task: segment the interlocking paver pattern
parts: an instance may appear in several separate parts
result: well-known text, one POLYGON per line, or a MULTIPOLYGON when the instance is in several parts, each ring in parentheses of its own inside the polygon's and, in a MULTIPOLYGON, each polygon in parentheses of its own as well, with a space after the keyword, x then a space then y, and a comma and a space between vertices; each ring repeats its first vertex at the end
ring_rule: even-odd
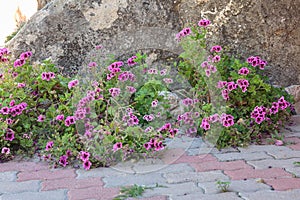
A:
POLYGON ((134 184, 155 187, 147 190, 139 199, 146 200, 193 200, 197 199, 206 200, 267 200, 272 199, 276 200, 299 199, 300 193, 300 166, 295 165, 294 162, 300 162, 300 116, 294 116, 295 123, 282 131, 285 135, 284 141, 286 145, 282 146, 268 145, 250 145, 244 148, 230 148, 218 150, 211 145, 198 138, 181 137, 169 142, 169 149, 159 154, 156 158, 137 161, 128 161, 109 168, 98 168, 87 171, 80 169, 74 169, 70 167, 65 169, 50 169, 47 163, 32 161, 13 161, 0 164, 0 200, 111 200, 118 195, 122 186, 130 186, 134 184), (230 182, 228 192, 222 193, 216 184, 217 180, 230 182))

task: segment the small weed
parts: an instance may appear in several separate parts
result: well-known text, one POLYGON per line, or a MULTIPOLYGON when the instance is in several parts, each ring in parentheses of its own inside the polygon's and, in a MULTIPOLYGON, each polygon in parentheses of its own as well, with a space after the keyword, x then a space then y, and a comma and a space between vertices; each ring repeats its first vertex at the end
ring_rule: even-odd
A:
POLYGON ((127 187, 121 187, 120 192, 121 194, 114 198, 113 200, 124 200, 130 197, 138 197, 142 196, 142 195, 145 191, 145 190, 149 189, 153 189, 159 187, 167 187, 157 184, 153 187, 141 186, 134 184, 133 186, 127 187))
POLYGON ((293 164, 300 167, 300 162, 294 162, 293 164))
POLYGON ((230 182, 222 181, 218 180, 216 183, 218 188, 223 192, 228 192, 228 189, 230 185, 230 182))

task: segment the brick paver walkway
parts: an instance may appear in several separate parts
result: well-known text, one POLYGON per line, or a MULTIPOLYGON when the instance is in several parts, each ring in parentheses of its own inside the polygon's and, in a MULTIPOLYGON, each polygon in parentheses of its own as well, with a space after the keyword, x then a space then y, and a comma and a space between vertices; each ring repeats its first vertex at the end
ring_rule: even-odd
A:
POLYGON ((140 199, 147 200, 268 200, 293 200, 300 199, 300 166, 296 166, 293 162, 300 162, 300 116, 294 116, 294 124, 285 131, 285 146, 265 145, 252 145, 246 148, 226 149, 219 151, 211 147, 199 139, 195 139, 186 137, 178 138, 171 142, 170 148, 164 152, 156 159, 149 159, 136 162, 131 161, 109 168, 99 168, 86 171, 79 169, 50 169, 46 163, 37 162, 11 162, 0 164, 0 200, 80 200, 84 199, 109 200, 119 194, 120 186, 140 185, 153 186, 157 184, 165 186, 147 190, 140 199), (215 184, 217 180, 230 182, 228 192, 222 193, 215 184))

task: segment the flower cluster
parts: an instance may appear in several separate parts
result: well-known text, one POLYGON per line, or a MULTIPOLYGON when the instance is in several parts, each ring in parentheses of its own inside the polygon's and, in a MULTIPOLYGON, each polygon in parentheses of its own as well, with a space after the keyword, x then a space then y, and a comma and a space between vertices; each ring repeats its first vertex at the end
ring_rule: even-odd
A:
POLYGON ((149 151, 150 149, 154 149, 155 151, 159 151, 164 149, 164 145, 163 145, 162 141, 161 141, 157 138, 151 138, 148 142, 143 145, 146 150, 149 151))
POLYGON ((195 119, 199 118, 200 115, 199 112, 186 112, 181 115, 178 115, 177 120, 178 122, 182 122, 186 125, 194 126, 195 124, 195 119))
POLYGON ((134 126, 139 124, 139 119, 133 114, 133 110, 130 108, 128 108, 127 111, 126 115, 124 115, 122 119, 125 123, 126 121, 127 126, 134 126))
POLYGON ((131 80, 129 81, 134 82, 135 80, 135 75, 132 73, 128 71, 124 71, 126 72, 121 72, 123 73, 119 74, 118 79, 119 81, 124 82, 128 80, 131 80))
POLYGON ((79 83, 80 82, 76 79, 71 81, 68 83, 68 88, 70 89, 78 85, 79 83))
POLYGON ((211 20, 203 19, 199 21, 198 24, 200 27, 204 27, 204 28, 208 26, 208 24, 209 26, 211 22, 209 21, 211 20))
POLYGON ((135 59, 137 59, 137 56, 133 56, 127 60, 128 67, 129 66, 133 66, 137 64, 137 62, 135 62, 135 59))
POLYGON ((132 94, 136 92, 136 89, 134 87, 130 86, 126 86, 127 91, 132 94))
POLYGON ((267 108, 263 106, 256 106, 252 112, 251 114, 251 118, 255 119, 255 121, 257 124, 261 124, 266 118, 267 110, 267 108))
POLYGON ((65 122, 65 126, 69 127, 71 125, 76 123, 76 118, 73 116, 67 116, 65 122))
POLYGON ((118 62, 115 62, 109 65, 108 68, 108 69, 110 72, 111 73, 107 74, 107 80, 111 80, 111 79, 117 75, 115 74, 121 71, 120 67, 121 67, 125 64, 121 61, 116 61, 118 62))
POLYGON ((113 98, 114 97, 121 95, 120 94, 120 90, 121 92, 120 88, 111 88, 110 87, 109 92, 113 98))
POLYGON ((0 111, 1 114, 3 115, 7 115, 9 114, 14 117, 18 115, 21 115, 24 110, 26 109, 27 105, 27 103, 23 102, 17 105, 16 106, 13 100, 12 100, 10 104, 10 108, 6 106, 1 108, 0 111))
POLYGON ((176 128, 172 128, 172 127, 171 123, 166 123, 166 124, 162 126, 162 127, 158 129, 158 132, 162 132, 161 133, 165 132, 169 134, 169 137, 173 138, 177 134, 179 130, 176 128))
POLYGON ((55 78, 55 73, 51 72, 44 72, 41 74, 42 80, 50 81, 50 80, 55 78))
POLYGON ((143 116, 143 119, 149 122, 154 120, 155 118, 153 114, 149 114, 151 115, 147 115, 143 116))
POLYGON ((218 53, 221 52, 222 48, 221 46, 217 45, 215 46, 213 46, 210 51, 211 53, 216 52, 218 53))
POLYGON ((225 127, 229 127, 234 125, 234 117, 231 115, 224 113, 220 114, 222 115, 217 114, 211 115, 211 116, 207 118, 203 118, 202 121, 201 126, 199 126, 205 130, 209 130, 211 126, 210 123, 214 123, 218 122, 222 124, 225 127))
POLYGON ((22 54, 19 56, 19 60, 18 58, 14 63, 14 67, 19 67, 23 66, 26 62, 26 60, 32 56, 32 52, 29 51, 27 52, 20 53, 22 54))
POLYGON ((7 62, 8 60, 9 59, 4 56, 7 56, 12 53, 6 48, 0 48, 0 61, 3 62, 7 62))
POLYGON ((81 151, 80 154, 80 159, 81 159, 83 163, 83 167, 85 170, 89 170, 92 164, 89 160, 90 156, 90 153, 89 152, 81 151))
POLYGON ((180 32, 176 34, 176 38, 179 42, 181 39, 181 38, 185 37, 191 34, 191 29, 189 28, 184 28, 184 29, 180 31, 180 32))
POLYGON ((229 92, 234 90, 238 88, 236 87, 240 87, 242 91, 242 92, 246 92, 248 87, 249 87, 249 81, 246 79, 238 79, 236 84, 234 81, 226 82, 228 81, 219 81, 217 85, 217 88, 226 88, 222 90, 222 96, 226 101, 229 100, 229 92))
MULTIPOLYGON (((217 71, 216 65, 215 67, 213 64, 214 63, 219 62, 221 58, 219 55, 212 56, 210 55, 207 59, 207 61, 204 61, 201 65, 201 67, 205 69, 205 73, 207 77, 211 77, 209 76, 213 73, 216 73, 217 71)), ((212 51, 218 52, 221 51, 222 48, 219 46, 215 46, 211 49, 216 49, 212 51)))
POLYGON ((170 84, 173 83, 173 79, 169 78, 164 78, 163 80, 166 84, 170 84))
POLYGON ((247 57, 247 62, 253 66, 254 67, 258 66, 261 70, 263 70, 267 64, 268 63, 264 60, 263 60, 258 56, 252 56, 248 58, 247 57))
POLYGON ((243 75, 248 75, 250 71, 249 70, 247 67, 244 67, 240 69, 238 73, 238 74, 243 75))

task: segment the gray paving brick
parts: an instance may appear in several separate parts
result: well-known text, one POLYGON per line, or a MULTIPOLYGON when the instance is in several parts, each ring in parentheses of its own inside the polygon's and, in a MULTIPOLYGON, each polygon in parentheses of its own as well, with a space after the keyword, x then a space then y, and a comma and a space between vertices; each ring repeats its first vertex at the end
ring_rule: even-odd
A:
MULTIPOLYGON (((255 192, 261 190, 271 190, 271 187, 265 184, 259 182, 253 179, 249 180, 241 180, 227 181, 230 182, 228 189, 228 191, 233 192, 255 192)), ((208 194, 216 194, 221 192, 221 191, 216 183, 217 182, 205 182, 201 183, 198 183, 198 186, 204 189, 205 192, 203 193, 208 194)))
POLYGON ((167 141, 167 148, 171 149, 176 148, 180 148, 187 149, 191 147, 193 143, 196 138, 195 138, 184 136, 180 137, 177 137, 173 139, 167 141))
POLYGON ((251 145, 245 148, 238 147, 240 148, 238 148, 240 152, 245 153, 263 152, 271 152, 281 150, 289 150, 289 148, 285 146, 266 145, 251 145))
POLYGON ((39 191, 40 187, 40 181, 33 180, 35 181, 16 182, 1 182, 0 193, 13 193, 30 192, 35 192, 39 191))
POLYGON ((116 169, 110 168, 96 168, 88 171, 82 169, 76 170, 78 180, 79 179, 81 179, 93 177, 100 177, 115 176, 124 174, 128 174, 126 172, 120 171, 116 169))
POLYGON ((237 153, 233 152, 235 153, 216 154, 213 155, 218 158, 221 161, 227 161, 240 160, 242 159, 247 161, 248 160, 258 160, 272 158, 269 154, 268 156, 265 152, 245 153, 237 153))
POLYGON ((195 193, 182 196, 179 196, 171 197, 170 200, 242 200, 236 193, 232 192, 228 192, 224 193, 214 194, 204 195, 200 193, 195 193))
POLYGON ((183 163, 178 163, 180 164, 161 165, 138 165, 133 167, 133 170, 137 173, 147 173, 151 172, 162 173, 171 172, 169 173, 184 172, 191 172, 195 171, 189 164, 183 163))
POLYGON ((2 182, 15 181, 17 178, 17 171, 13 171, 9 172, 4 172, 0 173, 0 182, 2 182))
POLYGON ((299 199, 300 195, 300 190, 291 190, 287 191, 259 191, 251 193, 239 193, 239 194, 243 199, 248 200, 272 200, 270 199, 279 200, 295 200, 299 199))
POLYGON ((159 188, 155 188, 152 190, 146 190, 144 194, 143 195, 144 197, 148 197, 162 195, 171 196, 171 197, 175 196, 179 196, 196 193, 202 193, 203 195, 203 189, 199 187, 197 187, 195 183, 188 182, 190 183, 172 184, 162 184, 167 187, 159 188))
POLYGON ((287 150, 275 150, 272 152, 267 152, 268 155, 270 155, 276 159, 283 159, 296 158, 300 158, 300 151, 293 150, 288 148, 287 150))
POLYGON ((156 183, 161 184, 167 183, 166 182, 166 181, 162 176, 161 174, 157 173, 150 173, 146 174, 135 174, 137 175, 129 174, 125 174, 117 176, 111 176, 103 178, 103 182, 104 182, 106 187, 110 187, 127 186, 136 184, 139 185, 155 185, 156 183))
POLYGON ((0 198, 2 200, 67 200, 67 191, 65 190, 55 190, 55 191, 37 192, 26 192, 14 194, 5 194, 1 196, 3 198, 0 198))
POLYGON ((165 179, 166 177, 167 183, 174 183, 193 182, 208 182, 220 180, 228 180, 230 179, 219 170, 215 171, 205 172, 191 172, 173 173, 168 173, 164 174, 165 179))
POLYGON ((279 160, 271 159, 262 160, 252 161, 247 161, 247 163, 251 165, 256 169, 265 169, 270 168, 270 166, 274 168, 292 168, 296 167, 293 163, 298 161, 300 160, 296 158, 292 158, 290 159, 279 160))

